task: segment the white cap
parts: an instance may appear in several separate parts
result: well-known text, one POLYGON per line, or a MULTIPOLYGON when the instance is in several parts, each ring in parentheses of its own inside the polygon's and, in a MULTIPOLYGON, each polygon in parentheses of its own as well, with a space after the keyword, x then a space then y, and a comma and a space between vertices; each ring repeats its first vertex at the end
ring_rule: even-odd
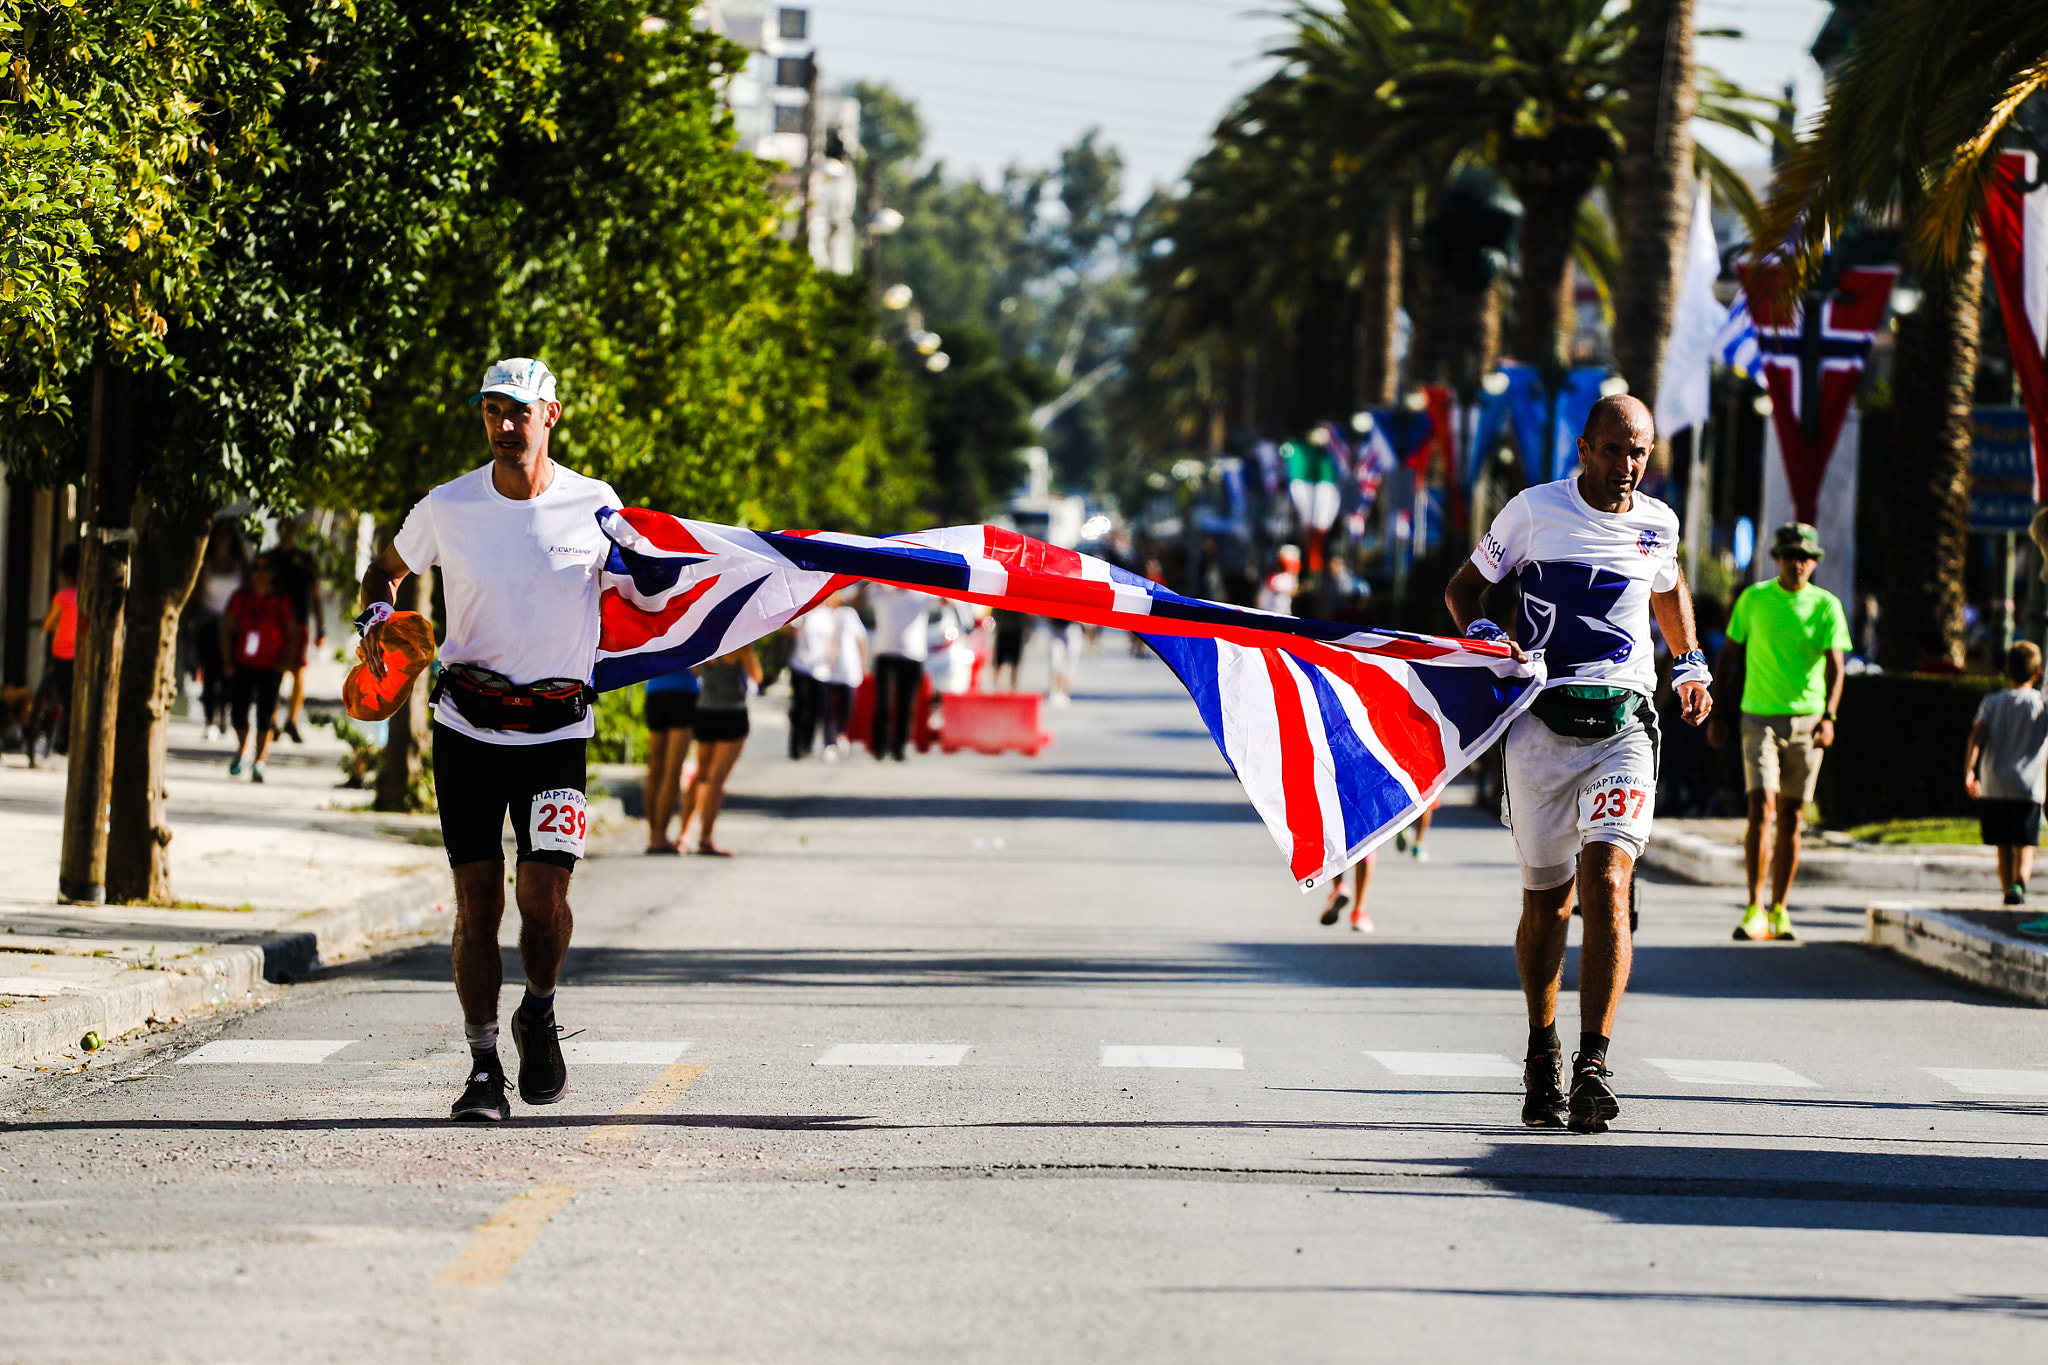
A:
POLYGON ((479 403, 486 394, 501 394, 523 404, 556 401, 556 378, 543 361, 527 358, 511 358, 498 361, 487 369, 479 390, 470 400, 472 404, 479 403))

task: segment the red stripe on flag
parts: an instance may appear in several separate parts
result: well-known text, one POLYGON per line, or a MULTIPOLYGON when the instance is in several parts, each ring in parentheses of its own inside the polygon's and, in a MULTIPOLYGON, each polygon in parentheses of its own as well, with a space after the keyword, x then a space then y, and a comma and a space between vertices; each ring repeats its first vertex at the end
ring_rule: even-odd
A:
POLYGON ((659 609, 650 611, 633 604, 615 589, 605 589, 601 596, 601 632, 599 646, 601 652, 617 654, 637 650, 666 633, 685 613, 718 582, 715 576, 698 584, 659 609))
POLYGON ((706 553, 705 549, 680 520, 670 515, 642 508, 626 508, 619 513, 657 549, 680 553, 706 553))
POLYGON ((984 552, 986 557, 1013 569, 1077 578, 1082 574, 1082 557, 1077 551, 1060 548, 1013 531, 984 525, 984 552))
POLYGON ((1314 777, 1316 756, 1294 674, 1276 648, 1259 649, 1273 687, 1280 742, 1282 782, 1288 826, 1294 844, 1290 857, 1290 871, 1297 881, 1308 879, 1321 869, 1325 858, 1322 811, 1314 777))
POLYGON ((1405 684, 1376 666, 1343 652, 1312 642, 1290 642, 1285 648, 1307 662, 1322 667, 1351 685, 1363 700, 1370 723, 1391 759, 1407 774, 1419 790, 1427 790, 1441 775, 1446 764, 1442 733, 1438 720, 1420 705, 1405 684))

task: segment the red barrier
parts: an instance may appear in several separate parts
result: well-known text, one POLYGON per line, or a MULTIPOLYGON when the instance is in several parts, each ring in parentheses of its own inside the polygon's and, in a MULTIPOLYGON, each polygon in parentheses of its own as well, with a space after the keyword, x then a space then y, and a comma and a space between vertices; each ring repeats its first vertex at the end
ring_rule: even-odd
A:
MULTIPOLYGON (((874 677, 870 675, 858 685, 851 714, 844 735, 852 743, 863 745, 873 752, 874 748, 872 721, 875 697, 874 677)), ((921 678, 917 698, 913 708, 911 746, 919 753, 928 753, 938 738, 932 722, 933 697, 928 678, 921 678)))
POLYGON ((1040 695, 1029 693, 965 693, 943 698, 943 723, 939 733, 941 750, 949 754, 969 749, 990 755, 1013 749, 1034 757, 1054 739, 1039 726, 1040 695))

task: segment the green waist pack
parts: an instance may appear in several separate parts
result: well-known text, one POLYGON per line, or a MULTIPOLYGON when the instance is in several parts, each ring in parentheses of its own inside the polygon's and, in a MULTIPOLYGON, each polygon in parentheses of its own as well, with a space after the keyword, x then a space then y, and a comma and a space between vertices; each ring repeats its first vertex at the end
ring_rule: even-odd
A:
POLYGON ((1595 740, 1609 738, 1621 732, 1632 720, 1638 708, 1645 703, 1639 694, 1627 688, 1589 684, 1566 684, 1544 690, 1530 710, 1555 733, 1570 738, 1595 740))

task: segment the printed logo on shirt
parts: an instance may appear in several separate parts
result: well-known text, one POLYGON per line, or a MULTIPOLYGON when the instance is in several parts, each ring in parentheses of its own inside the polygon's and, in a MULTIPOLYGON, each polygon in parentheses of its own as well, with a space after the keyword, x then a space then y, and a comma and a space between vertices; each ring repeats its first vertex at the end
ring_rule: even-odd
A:
POLYGON ((1622 663, 1634 648, 1633 638, 1610 620, 1630 580, 1610 571, 1568 561, 1526 563, 1521 570, 1523 630, 1519 634, 1526 649, 1545 649, 1554 674, 1598 662, 1622 663))
POLYGON ((1482 539, 1480 546, 1480 552, 1490 567, 1499 570, 1506 552, 1504 546, 1489 529, 1482 539))
POLYGON ((545 546, 545 552, 552 561, 567 560, 579 563, 594 559, 598 556, 599 551, 592 547, 580 547, 557 545, 545 546))
POLYGON ((1657 531, 1653 528, 1642 531, 1637 542, 1637 548, 1640 553, 1646 556, 1652 556, 1658 553, 1661 548, 1661 542, 1657 531))

